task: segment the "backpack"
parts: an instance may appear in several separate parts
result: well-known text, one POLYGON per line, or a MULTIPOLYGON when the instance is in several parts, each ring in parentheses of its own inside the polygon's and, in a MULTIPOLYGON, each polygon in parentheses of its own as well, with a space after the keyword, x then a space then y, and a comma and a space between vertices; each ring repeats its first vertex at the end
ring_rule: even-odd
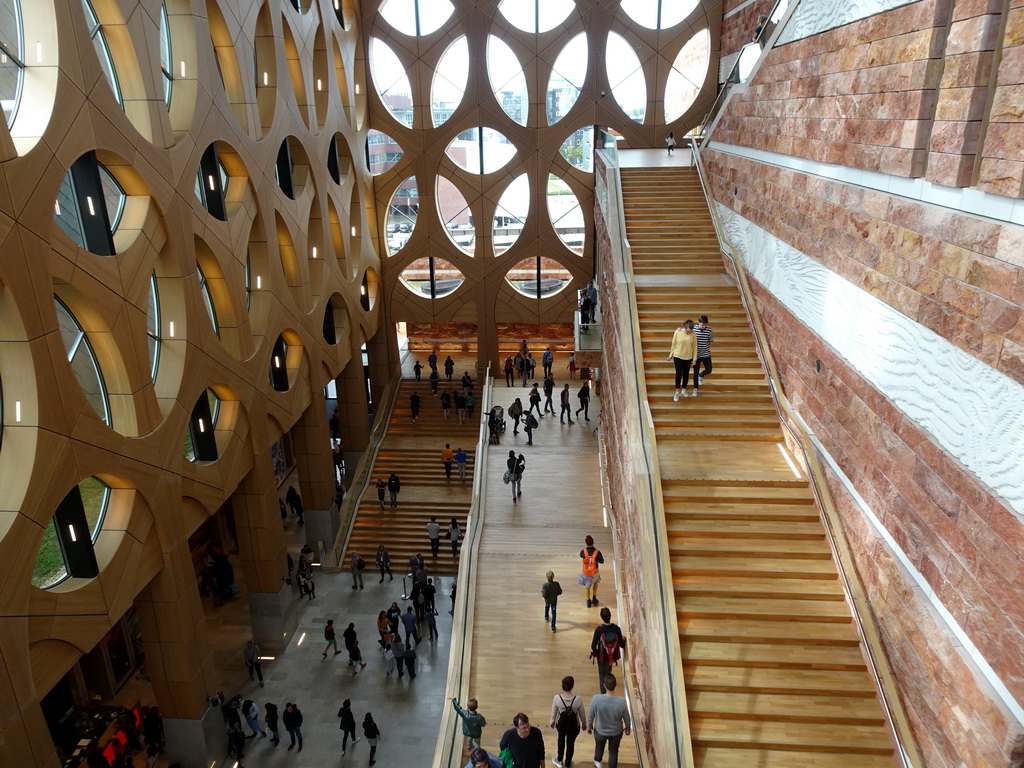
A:
POLYGON ((598 572, 598 555, 600 551, 595 547, 592 553, 588 553, 584 549, 585 555, 583 559, 582 571, 584 575, 591 576, 595 576, 598 572))
POLYGON ((356 570, 361 571, 365 569, 365 562, 361 555, 357 555, 355 562, 356 570))
POLYGON ((564 702, 564 697, 560 696, 563 706, 563 710, 559 712, 556 723, 556 730, 563 734, 567 733, 578 732, 580 729, 578 717, 572 708, 576 697, 575 695, 568 705, 564 702))
POLYGON ((620 637, 618 630, 612 625, 605 627, 599 638, 598 649, 598 660, 606 664, 611 665, 617 662, 621 658, 620 637))
POLYGON ((531 411, 530 413, 527 413, 527 423, 530 428, 534 429, 538 427, 539 423, 531 411))

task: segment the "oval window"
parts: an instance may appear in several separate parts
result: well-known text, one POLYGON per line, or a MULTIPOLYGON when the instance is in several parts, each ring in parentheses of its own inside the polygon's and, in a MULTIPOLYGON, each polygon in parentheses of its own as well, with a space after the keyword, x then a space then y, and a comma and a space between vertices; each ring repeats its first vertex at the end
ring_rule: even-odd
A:
POLYGON ((619 35, 613 32, 609 33, 606 51, 606 65, 608 78, 615 100, 628 117, 639 123, 643 123, 646 112, 647 98, 646 82, 639 58, 631 45, 619 35))
POLYGON ((553 29, 563 22, 575 6, 574 0, 540 0, 536 2, 523 2, 523 0, 504 0, 499 6, 499 10, 512 25, 524 31, 532 33, 543 33, 553 29))
POLYGON ((442 55, 435 70, 431 94, 431 109, 433 125, 437 127, 445 123, 452 115, 463 99, 468 78, 468 45, 465 35, 455 40, 442 55))
POLYGON ((593 129, 588 127, 577 130, 567 138, 560 148, 560 153, 570 164, 586 172, 591 172, 593 168, 593 129))
POLYGON ((510 183, 503 193, 500 199, 494 215, 492 238, 495 255, 500 255, 512 247, 518 239, 522 232, 529 212, 529 182, 526 174, 522 174, 510 183))
POLYGON ((577 101, 585 81, 588 61, 588 48, 586 35, 582 33, 571 40, 562 50, 556 59, 549 78, 546 95, 547 124, 553 125, 566 116, 577 101))
POLYGON ((446 149, 447 156, 461 168, 471 173, 484 174, 495 172, 508 163, 516 153, 516 149, 503 134, 493 129, 484 127, 470 129, 457 136, 446 149))
POLYGON ((437 200, 438 210, 442 223, 448 236, 459 249, 472 257, 475 251, 475 229, 471 210, 460 190, 450 181, 443 177, 438 177, 437 184, 437 200))
POLYGON ((390 136, 375 129, 369 129, 366 140, 367 166, 371 174, 380 175, 391 169, 402 157, 403 151, 396 141, 390 136))
POLYGON ((431 299, 444 297, 454 292, 465 280, 464 276, 452 263, 437 257, 423 257, 412 261, 400 275, 402 282, 410 291, 416 295, 431 299))
POLYGON ((385 43, 377 38, 371 38, 369 49, 371 75, 381 100, 394 118, 404 125, 411 128, 413 124, 413 110, 411 86, 404 66, 391 48, 385 43))
POLYGON ((698 0, 674 0, 670 3, 663 0, 621 0, 621 7, 631 19, 641 25, 650 29, 666 29, 678 24, 686 18, 698 5, 698 0))
POLYGON ((561 240, 568 248, 578 254, 583 255, 585 226, 582 209, 576 196, 565 181, 553 174, 549 174, 547 194, 548 213, 553 227, 561 240))
POLYGON ((487 48, 487 67, 492 90, 498 102, 509 118, 522 125, 526 125, 529 112, 529 102, 526 78, 519 60, 509 46, 499 38, 492 35, 488 37, 487 48))
POLYGON ((705 28, 693 36, 681 49, 674 62, 667 79, 664 107, 666 124, 672 122, 683 116, 696 99, 705 80, 710 62, 710 32, 705 28))
POLYGON ((518 292, 530 298, 544 298, 555 295, 568 285, 572 278, 571 273, 562 265, 552 259, 535 256, 519 262, 505 275, 506 281, 518 292))
POLYGON ((419 204, 416 176, 406 179, 394 193, 388 207, 386 227, 387 231, 386 240, 388 255, 393 255, 402 249, 412 236, 416 224, 419 204))
POLYGON ((455 10, 450 0, 388 0, 380 10, 381 16, 393 27, 404 34, 411 36, 418 36, 431 34, 442 27, 455 10))

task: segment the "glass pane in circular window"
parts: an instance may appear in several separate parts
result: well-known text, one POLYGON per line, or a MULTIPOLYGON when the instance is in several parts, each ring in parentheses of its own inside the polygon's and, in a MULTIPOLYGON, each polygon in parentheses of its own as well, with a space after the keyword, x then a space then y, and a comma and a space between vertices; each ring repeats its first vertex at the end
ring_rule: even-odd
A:
POLYGON ((415 294, 427 298, 440 298, 454 292, 465 280, 464 275, 451 263, 438 257, 422 257, 410 263, 400 276, 402 281, 409 290, 415 294))
POLYGON ((109 496, 109 488, 106 484, 94 477, 89 477, 81 481, 78 485, 92 541, 95 541, 100 531, 109 496))
POLYGON ((410 82, 406 74, 405 68, 395 53, 387 44, 376 38, 370 40, 370 61, 372 78, 381 100, 395 118, 401 123, 411 128, 413 123, 413 108, 410 82))
POLYGON ((541 0, 537 2, 518 0, 504 0, 499 6, 500 11, 512 25, 524 31, 533 33, 550 31, 563 22, 575 6, 574 0, 541 0))
POLYGON ((532 257, 519 262, 505 275, 506 281, 518 292, 530 298, 545 298, 555 295, 568 285, 572 278, 571 273, 562 265, 553 259, 537 257, 532 257))
POLYGON ((46 529, 35 560, 32 577, 32 585, 41 589, 46 589, 53 586, 66 578, 69 574, 60 545, 56 528, 55 518, 46 529))
POLYGON ((516 153, 515 146, 501 133, 493 129, 484 127, 470 129, 457 136, 446 149, 447 156, 461 168, 472 173, 493 173, 508 163, 516 153))
POLYGON ((710 32, 706 29, 693 36, 683 47, 677 56, 667 78, 665 101, 665 122, 669 123, 681 117, 695 100, 705 79, 710 61, 710 32))
POLYGON ((553 125, 566 116, 577 100, 585 81, 588 61, 588 50, 586 34, 579 34, 564 47, 553 65, 547 88, 546 107, 548 124, 553 125))
POLYGON ((448 120, 462 101, 468 77, 468 46, 466 37, 462 36, 455 40, 441 57, 436 68, 432 86, 431 103, 432 120, 435 127, 440 126, 448 120))
POLYGON ((639 123, 643 123, 646 110, 647 95, 645 79, 639 58, 631 45, 617 33, 609 33, 606 51, 606 64, 609 81, 616 101, 628 117, 639 123))
POLYGON ((493 244, 495 255, 500 255, 510 248, 518 239, 522 232, 529 212, 529 182, 526 174, 522 174, 510 183, 502 195, 495 212, 493 228, 493 244))
POLYGON ((369 129, 367 137, 367 165, 371 174, 379 175, 389 170, 401 159, 403 152, 401 148, 393 138, 375 129, 369 129))
POLYGON ((529 103, 526 78, 518 59, 512 50, 504 41, 492 35, 488 37, 487 50, 487 65, 492 91, 504 111, 516 122, 526 126, 529 110, 529 103))
POLYGON ((450 0, 390 0, 379 10, 386 21, 402 33, 410 36, 431 34, 442 27, 455 10, 450 0))
POLYGON ((387 231, 386 243, 389 255, 393 255, 403 248, 411 237, 415 227, 418 214, 418 193, 416 177, 409 177, 394 193, 388 207, 386 227, 387 231))
POLYGON ((669 2, 665 0, 621 0, 621 6, 628 16, 641 25, 651 29, 666 29, 678 24, 686 18, 698 4, 698 0, 673 0, 669 2))
POLYGON ((560 153, 572 165, 586 172, 591 172, 593 168, 593 129, 588 127, 577 130, 567 138, 560 148, 560 153))
POLYGON ((578 254, 583 254, 584 238, 584 219, 582 209, 575 195, 564 181, 553 174, 549 174, 547 194, 548 211, 550 219, 555 230, 559 237, 566 246, 578 254))
POLYGON ((12 125, 17 112, 23 85, 24 67, 23 33, 21 26, 21 12, 19 0, 3 0, 0 4, 0 101, 8 127, 12 125))
POLYGON ((475 229, 473 223, 472 213, 461 192, 452 182, 443 177, 438 177, 437 184, 437 199, 438 211, 443 225, 448 236, 459 249, 473 257, 475 250, 475 229))

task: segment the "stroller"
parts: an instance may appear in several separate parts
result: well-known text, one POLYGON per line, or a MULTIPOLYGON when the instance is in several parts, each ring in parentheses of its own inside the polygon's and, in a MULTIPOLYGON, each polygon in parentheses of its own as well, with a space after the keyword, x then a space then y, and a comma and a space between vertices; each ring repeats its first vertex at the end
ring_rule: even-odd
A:
POLYGON ((500 444, 501 434, 505 433, 505 428, 504 409, 499 406, 494 406, 489 413, 488 423, 490 436, 489 443, 495 445, 500 444))

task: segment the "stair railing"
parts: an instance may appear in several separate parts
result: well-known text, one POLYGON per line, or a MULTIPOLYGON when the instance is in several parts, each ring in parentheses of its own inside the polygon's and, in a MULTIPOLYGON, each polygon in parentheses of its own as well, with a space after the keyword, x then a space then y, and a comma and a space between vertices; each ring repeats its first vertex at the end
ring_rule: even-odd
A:
POLYGON ((721 253, 731 262, 741 298, 752 328, 758 355, 766 372, 772 397, 780 422, 790 435, 792 444, 799 446, 809 478, 809 483, 818 503, 827 538, 861 642, 862 651, 885 714, 886 724, 904 768, 922 768, 923 764, 907 717, 898 696, 898 689, 873 618, 871 602, 855 570, 855 563, 842 523, 831 496, 810 429, 793 407, 785 392, 742 260, 735 246, 728 238, 720 222, 713 198, 709 192, 699 151, 695 142, 691 142, 692 157, 719 242, 721 253))
POLYGON ((400 370, 388 384, 382 394, 375 424, 370 434, 368 444, 351 476, 351 480, 348 491, 340 507, 333 505, 330 513, 339 515, 338 535, 331 550, 332 564, 324 569, 328 571, 339 570, 342 566, 342 559, 348 544, 361 501, 369 486, 372 470, 392 417, 402 379, 400 370))
POLYGON ((466 532, 459 559, 456 598, 453 608, 452 634, 445 691, 445 702, 432 761, 431 768, 463 768, 465 760, 459 718, 447 701, 454 696, 464 703, 468 697, 472 655, 472 633, 475 617, 476 577, 483 517, 483 503, 486 485, 486 469, 489 440, 488 416, 491 409, 493 382, 489 363, 483 381, 479 433, 475 456, 472 489, 472 501, 466 525, 466 532))

